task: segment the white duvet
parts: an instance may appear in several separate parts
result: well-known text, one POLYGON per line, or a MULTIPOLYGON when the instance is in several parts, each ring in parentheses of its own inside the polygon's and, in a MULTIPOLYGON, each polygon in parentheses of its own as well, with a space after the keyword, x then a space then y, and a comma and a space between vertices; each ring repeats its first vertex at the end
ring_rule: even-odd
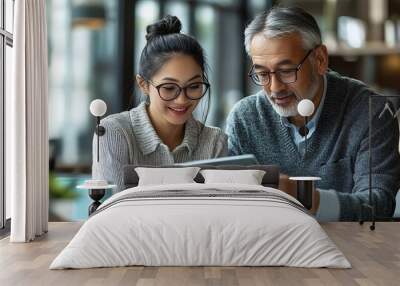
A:
POLYGON ((72 240, 51 264, 49 269, 105 267, 136 265, 157 266, 278 266, 350 268, 350 264, 341 252, 323 230, 315 219, 304 211, 299 202, 285 193, 275 189, 260 186, 231 184, 192 184, 137 187, 128 189, 113 196, 104 202, 93 216, 89 218, 72 240), (175 195, 166 197, 162 195, 176 190, 175 195), (203 196, 190 196, 191 193, 203 196), (154 197, 158 193, 162 196, 154 197))

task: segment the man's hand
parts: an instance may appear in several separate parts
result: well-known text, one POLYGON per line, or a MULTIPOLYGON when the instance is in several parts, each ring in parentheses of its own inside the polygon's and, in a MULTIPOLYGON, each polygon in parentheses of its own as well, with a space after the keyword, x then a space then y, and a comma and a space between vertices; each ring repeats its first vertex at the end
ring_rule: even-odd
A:
MULTIPOLYGON (((284 192, 292 196, 297 199, 297 182, 292 180, 289 180, 289 176, 285 174, 280 174, 279 185, 279 189, 284 192)), ((319 207, 320 201, 320 195, 318 190, 314 190, 313 193, 313 198, 312 207, 310 210, 310 212, 315 215, 319 207)))

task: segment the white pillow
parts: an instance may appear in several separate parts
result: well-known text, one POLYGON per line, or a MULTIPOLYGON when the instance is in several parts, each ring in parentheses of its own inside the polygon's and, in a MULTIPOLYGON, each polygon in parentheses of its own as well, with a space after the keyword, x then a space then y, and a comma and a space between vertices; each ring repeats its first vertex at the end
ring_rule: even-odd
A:
POLYGON ((205 180, 205 183, 229 183, 244 184, 257 185, 261 185, 263 177, 266 172, 262 170, 217 170, 211 169, 209 170, 204 170, 200 171, 205 180))
POLYGON ((134 169, 137 173, 139 178, 138 186, 156 185, 173 184, 195 183, 194 179, 201 168, 197 167, 173 168, 154 168, 138 167, 134 169))

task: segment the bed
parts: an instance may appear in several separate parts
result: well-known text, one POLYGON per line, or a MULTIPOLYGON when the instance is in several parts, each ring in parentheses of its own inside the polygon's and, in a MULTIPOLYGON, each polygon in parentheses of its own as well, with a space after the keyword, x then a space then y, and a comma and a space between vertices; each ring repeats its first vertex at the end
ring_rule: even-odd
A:
MULTIPOLYGON (((85 223, 67 246, 50 265, 50 269, 110 267, 137 265, 152 266, 276 266, 309 267, 350 268, 350 264, 343 254, 330 239, 314 218, 297 200, 276 188, 279 180, 279 170, 273 166, 226 167, 222 166, 208 168, 227 171, 256 168, 265 171, 258 185, 233 182, 229 183, 204 182, 201 173, 197 174, 194 182, 144 185, 138 185, 139 177, 134 166, 127 166, 124 170, 124 179, 127 189, 114 195, 105 201, 85 223)), ((240 173, 236 173, 235 178, 240 177, 240 173)), ((208 167, 203 165, 202 172, 208 167)))

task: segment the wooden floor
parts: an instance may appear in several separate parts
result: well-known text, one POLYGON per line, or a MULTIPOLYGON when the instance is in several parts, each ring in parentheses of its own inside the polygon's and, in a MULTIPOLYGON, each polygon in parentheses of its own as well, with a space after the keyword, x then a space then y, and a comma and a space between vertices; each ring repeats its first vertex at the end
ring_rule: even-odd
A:
POLYGON ((400 285, 400 223, 394 222, 378 223, 375 231, 370 231, 367 224, 361 226, 356 223, 335 223, 323 224, 324 228, 332 239, 344 253, 352 264, 353 268, 348 270, 328 269, 311 269, 280 267, 131 267, 76 270, 48 270, 50 263, 69 241, 80 227, 81 223, 50 223, 49 233, 43 237, 31 243, 23 244, 11 244, 7 238, 0 241, 0 286, 35 285, 71 286, 80 285, 134 285, 141 286, 164 285, 168 286, 191 285, 225 285, 229 286, 240 285, 252 286, 271 285, 378 285, 386 286, 395 285, 400 285))

